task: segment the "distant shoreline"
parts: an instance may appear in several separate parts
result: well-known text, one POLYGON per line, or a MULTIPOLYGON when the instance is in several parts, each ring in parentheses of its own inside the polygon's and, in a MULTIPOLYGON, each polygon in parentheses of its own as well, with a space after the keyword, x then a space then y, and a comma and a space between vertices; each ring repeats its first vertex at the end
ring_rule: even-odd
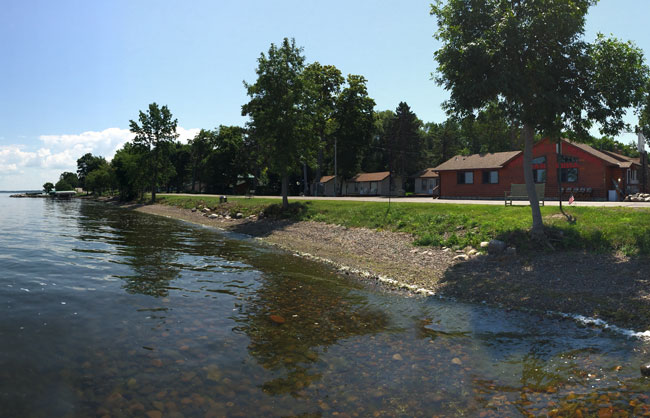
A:
POLYGON ((344 274, 351 274, 392 287, 423 295, 438 295, 474 303, 484 303, 503 308, 523 309, 546 314, 553 312, 604 320, 608 323, 642 332, 650 328, 650 259, 631 259, 615 255, 574 252, 543 253, 523 256, 507 256, 497 257, 482 255, 464 261, 454 260, 455 252, 438 248, 412 246, 413 237, 408 234, 357 228, 349 228, 317 222, 296 222, 284 220, 208 218, 198 211, 165 205, 138 205, 128 204, 119 206, 141 212, 185 221, 249 235, 299 255, 331 265, 344 274))

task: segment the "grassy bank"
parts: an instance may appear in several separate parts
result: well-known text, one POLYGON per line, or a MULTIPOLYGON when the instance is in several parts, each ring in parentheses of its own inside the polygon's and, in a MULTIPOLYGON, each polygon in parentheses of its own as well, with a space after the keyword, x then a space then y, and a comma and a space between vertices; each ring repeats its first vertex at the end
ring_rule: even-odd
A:
MULTIPOLYGON (((247 199, 229 198, 229 202, 220 204, 218 198, 174 196, 165 196, 158 199, 159 203, 188 208, 196 207, 200 204, 232 213, 240 212, 246 216, 263 212, 266 216, 287 218, 298 221, 315 221, 347 226, 398 231, 413 234, 415 238, 414 244, 463 248, 468 245, 478 247, 480 242, 495 238, 503 240, 523 251, 533 250, 527 234, 531 223, 530 207, 524 206, 512 206, 404 203, 392 202, 389 211, 387 203, 379 202, 335 201, 293 201, 289 210, 283 213, 278 200, 257 198, 247 199)), ((542 212, 552 245, 557 249, 572 249, 599 252, 619 251, 629 256, 650 254, 650 209, 589 207, 573 207, 568 210, 578 221, 574 224, 569 224, 556 207, 543 207, 542 212)))

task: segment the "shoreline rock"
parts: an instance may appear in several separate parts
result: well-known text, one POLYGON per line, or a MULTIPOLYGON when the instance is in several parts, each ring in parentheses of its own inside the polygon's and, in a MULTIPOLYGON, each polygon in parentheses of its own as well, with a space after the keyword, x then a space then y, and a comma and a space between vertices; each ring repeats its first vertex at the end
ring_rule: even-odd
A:
MULTIPOLYGON (((372 279, 393 288, 405 290, 413 294, 436 295, 473 303, 487 303, 492 306, 536 311, 543 314, 549 311, 571 313, 604 320, 622 327, 642 331, 650 329, 650 277, 644 273, 650 270, 650 259, 631 259, 612 254, 593 254, 582 252, 542 252, 535 254, 518 255, 516 249, 506 245, 500 254, 485 255, 474 249, 467 249, 457 253, 444 248, 414 247, 411 234, 346 227, 313 222, 249 218, 234 219, 229 217, 209 218, 199 211, 164 205, 123 205, 138 211, 182 220, 248 235, 301 256, 332 265, 343 274, 353 274, 365 279, 372 279)), ((480 250, 485 251, 489 246, 482 244, 480 250)))

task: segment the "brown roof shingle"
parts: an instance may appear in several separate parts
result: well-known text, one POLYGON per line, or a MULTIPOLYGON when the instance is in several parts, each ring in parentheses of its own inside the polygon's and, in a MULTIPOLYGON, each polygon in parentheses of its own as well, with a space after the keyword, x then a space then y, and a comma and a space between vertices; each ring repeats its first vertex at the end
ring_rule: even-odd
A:
POLYGON ((434 168, 428 168, 415 175, 414 178, 435 178, 440 177, 438 173, 434 171, 434 168))
POLYGON ((519 155, 523 151, 510 151, 504 152, 482 154, 475 154, 467 156, 459 155, 453 157, 447 161, 432 169, 438 171, 464 170, 479 169, 486 169, 501 168, 512 159, 519 155))
POLYGON ((389 170, 384 172, 366 173, 360 173, 354 176, 349 182, 362 182, 381 181, 388 177, 390 174, 389 170))
POLYGON ((633 164, 637 164, 633 158, 618 154, 611 151, 602 150, 598 150, 586 144, 579 143, 564 139, 564 141, 610 164, 623 168, 630 168, 633 164))
POLYGON ((331 176, 322 176, 319 182, 322 183, 326 183, 334 179, 336 177, 333 175, 329 175, 331 176))

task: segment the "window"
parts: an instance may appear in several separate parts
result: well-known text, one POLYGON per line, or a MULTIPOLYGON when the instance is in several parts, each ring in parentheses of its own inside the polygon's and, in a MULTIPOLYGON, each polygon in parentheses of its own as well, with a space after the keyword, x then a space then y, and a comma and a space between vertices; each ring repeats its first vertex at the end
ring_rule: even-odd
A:
POLYGON ((546 169, 534 169, 533 172, 533 178, 535 183, 545 183, 546 181, 546 169))
POLYGON ((533 165, 538 164, 545 164, 546 162, 546 156, 542 156, 533 159, 532 162, 533 165))
POLYGON ((483 180, 483 184, 498 184, 498 171, 494 170, 492 171, 484 171, 482 172, 483 180))
POLYGON ((560 178, 561 182, 577 182, 578 180, 578 168, 561 168, 560 171, 560 178))
POLYGON ((579 161, 578 157, 566 155, 559 155, 558 158, 558 162, 561 163, 576 163, 579 161))
POLYGON ((458 172, 457 175, 457 184, 473 184, 473 172, 469 171, 465 172, 458 172))

